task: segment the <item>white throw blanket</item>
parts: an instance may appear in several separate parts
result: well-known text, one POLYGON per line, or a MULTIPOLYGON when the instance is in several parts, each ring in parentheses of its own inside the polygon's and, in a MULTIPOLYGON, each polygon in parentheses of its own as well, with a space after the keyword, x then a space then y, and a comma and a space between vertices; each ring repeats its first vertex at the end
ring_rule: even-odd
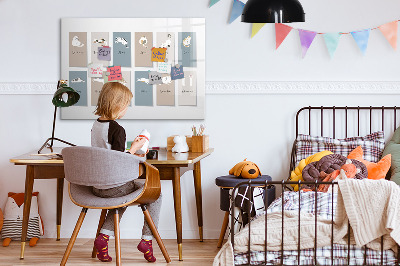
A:
POLYGON ((370 249, 380 250, 380 237, 384 235, 384 249, 392 249, 395 251, 396 243, 400 243, 400 188, 396 183, 383 179, 379 180, 363 179, 365 180, 346 179, 338 181, 339 185, 335 222, 335 228, 346 228, 349 220, 356 245, 360 246, 367 245, 370 249))
MULTIPOLYGON (((361 246, 366 245, 370 248, 380 250, 380 237, 384 235, 384 249, 394 249, 395 242, 400 243, 400 188, 393 182, 385 180, 365 180, 346 179, 339 181, 339 189, 334 228, 334 242, 338 244, 345 244, 349 220, 352 230, 351 243, 361 246)), ((298 228, 298 212, 284 211, 284 250, 297 250, 298 229, 301 234, 300 249, 314 247, 315 216, 308 213, 301 213, 301 221, 300 228, 298 228)), ((282 213, 273 213, 268 215, 268 231, 267 240, 268 250, 275 251, 281 249, 281 235, 282 213)), ((265 216, 261 216, 251 223, 251 251, 263 251, 265 242, 265 216)), ((331 221, 317 217, 317 247, 330 245, 331 233, 331 221)), ((221 249, 214 260, 213 266, 234 265, 234 252, 229 240, 221 249)), ((235 252, 246 252, 248 243, 248 226, 235 235, 235 252)))

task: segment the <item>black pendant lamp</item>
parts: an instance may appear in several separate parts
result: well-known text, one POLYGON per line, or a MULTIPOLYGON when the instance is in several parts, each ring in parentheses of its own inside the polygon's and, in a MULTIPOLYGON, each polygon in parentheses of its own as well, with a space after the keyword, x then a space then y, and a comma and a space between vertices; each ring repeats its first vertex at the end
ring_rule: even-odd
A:
POLYGON ((242 17, 242 22, 251 23, 282 23, 301 22, 305 22, 305 14, 303 8, 301 4, 298 0, 249 0, 245 5, 243 10, 242 17))

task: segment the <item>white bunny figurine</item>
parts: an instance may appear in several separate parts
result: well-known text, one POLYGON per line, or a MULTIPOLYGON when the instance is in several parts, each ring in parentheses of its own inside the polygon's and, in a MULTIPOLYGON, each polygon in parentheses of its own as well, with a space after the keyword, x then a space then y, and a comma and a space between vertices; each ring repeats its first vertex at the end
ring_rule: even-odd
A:
POLYGON ((175 136, 173 140, 175 144, 176 145, 172 148, 172 152, 178 152, 176 153, 184 152, 188 152, 189 150, 189 148, 186 142, 186 138, 185 136, 181 136, 177 135, 178 136, 175 136))

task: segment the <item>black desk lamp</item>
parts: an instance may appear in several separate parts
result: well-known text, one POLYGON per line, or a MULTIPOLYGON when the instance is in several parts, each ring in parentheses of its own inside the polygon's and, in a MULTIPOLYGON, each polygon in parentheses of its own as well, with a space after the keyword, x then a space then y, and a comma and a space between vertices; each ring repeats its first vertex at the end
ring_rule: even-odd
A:
POLYGON ((298 0, 249 0, 245 5, 242 13, 242 17, 241 21, 249 23, 280 23, 301 22, 305 22, 305 16, 303 8, 301 4, 298 0))
POLYGON ((80 97, 80 96, 75 90, 70 87, 69 88, 66 84, 66 80, 59 80, 57 86, 57 91, 54 93, 53 97, 52 102, 55 107, 54 113, 53 124, 52 134, 51 138, 48 138, 39 150, 38 154, 46 147, 50 148, 53 153, 53 141, 56 140, 69 145, 71 146, 75 146, 75 145, 63 140, 54 137, 55 127, 56 115, 57 111, 57 107, 68 107, 73 105, 77 103, 80 97), (51 141, 50 145, 49 141, 51 141))

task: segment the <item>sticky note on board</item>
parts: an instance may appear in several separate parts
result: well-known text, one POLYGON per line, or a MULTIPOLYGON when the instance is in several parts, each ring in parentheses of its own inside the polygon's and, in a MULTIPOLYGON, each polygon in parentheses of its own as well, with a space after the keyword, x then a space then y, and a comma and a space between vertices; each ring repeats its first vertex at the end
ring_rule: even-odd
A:
POLYGON ((103 65, 101 64, 89 64, 88 66, 89 74, 88 72, 89 77, 102 77, 103 75, 103 65))
POLYGON ((98 47, 98 60, 107 61, 111 61, 111 47, 107 46, 100 46, 102 47, 98 47))
POLYGON ((110 73, 108 77, 108 81, 121 80, 122 78, 121 66, 114 66, 110 67, 107 67, 107 72, 109 72, 110 73))
POLYGON ((154 48, 153 46, 152 51, 151 61, 156 62, 165 62, 167 48, 154 48))
POLYGON ((163 62, 158 62, 158 72, 161 73, 170 73, 171 71, 171 64, 163 62))
POLYGON ((171 68, 171 80, 182 79, 184 78, 184 73, 182 64, 181 66, 179 66, 178 65, 171 68))
POLYGON ((150 71, 149 74, 149 83, 147 84, 152 84, 152 85, 156 84, 156 85, 164 83, 162 81, 162 77, 160 73, 154 71, 150 71))

